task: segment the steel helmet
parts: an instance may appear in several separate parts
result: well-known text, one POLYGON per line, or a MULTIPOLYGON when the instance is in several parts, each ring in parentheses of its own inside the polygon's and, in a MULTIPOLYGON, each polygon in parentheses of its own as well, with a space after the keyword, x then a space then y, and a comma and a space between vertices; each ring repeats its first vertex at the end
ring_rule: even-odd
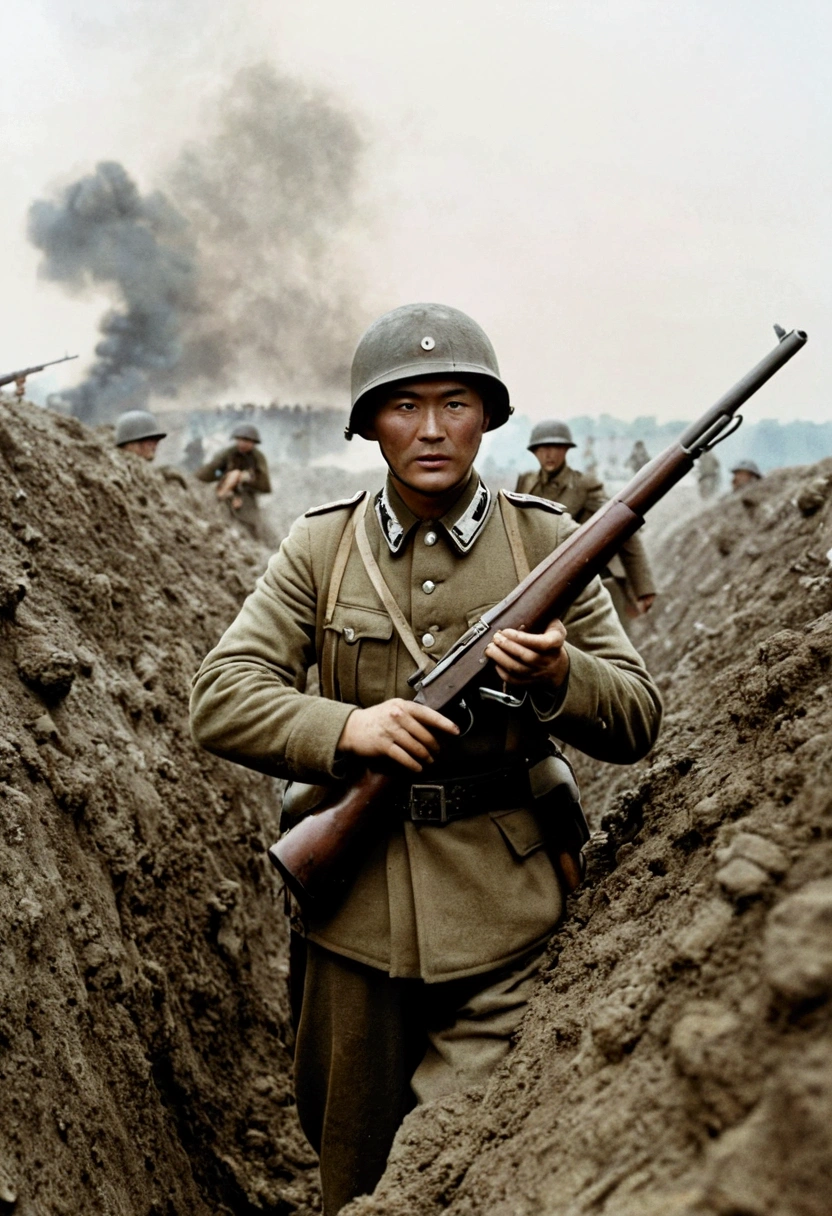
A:
POLYGON ((732 466, 731 473, 741 471, 748 472, 758 479, 762 478, 762 474, 757 464, 752 460, 741 460, 732 466))
POLYGON ((554 420, 549 420, 534 425, 527 448, 532 453, 538 446, 553 445, 572 447, 577 446, 573 440, 570 428, 567 424, 554 420))
POLYGON ((261 444, 261 437, 258 428, 250 424, 243 424, 236 426, 232 432, 231 439, 240 439, 249 440, 257 444, 261 444))
POLYGON ((492 345, 482 328, 470 317, 455 308, 435 303, 419 303, 403 306, 383 315, 372 324, 359 341, 352 363, 351 392, 351 412, 345 435, 350 440, 354 433, 362 434, 369 420, 367 415, 374 390, 400 381, 433 374, 463 374, 477 377, 482 383, 478 384, 490 414, 488 431, 504 424, 512 411, 508 391, 500 376, 498 362, 492 345))
POLYGON ((116 421, 115 436, 115 446, 120 447, 132 442, 136 442, 149 439, 162 439, 166 436, 166 432, 162 431, 153 414, 142 410, 132 410, 121 414, 116 421))

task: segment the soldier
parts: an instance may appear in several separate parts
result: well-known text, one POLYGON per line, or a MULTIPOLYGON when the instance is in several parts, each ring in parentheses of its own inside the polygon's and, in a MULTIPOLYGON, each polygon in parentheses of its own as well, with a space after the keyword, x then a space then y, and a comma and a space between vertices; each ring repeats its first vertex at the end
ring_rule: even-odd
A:
POLYGON ((756 463, 752 460, 740 460, 731 468, 732 478, 732 491, 735 492, 744 489, 758 481, 762 478, 762 474, 756 463))
MULTIPOLYGON (((551 420, 535 425, 527 449, 537 457, 541 469, 521 474, 518 478, 515 491, 560 503, 580 525, 589 519, 607 500, 603 485, 599 480, 570 467, 567 462, 568 451, 575 446, 569 426, 563 422, 551 420)), ((648 612, 655 599, 655 587, 649 562, 640 537, 634 536, 623 545, 620 551, 608 564, 608 575, 604 580, 623 625, 627 628, 630 619, 648 612)))
POLYGON ((697 470, 698 489, 701 497, 706 500, 714 496, 718 491, 721 478, 720 462, 712 451, 705 451, 699 459, 696 466, 697 470))
MULTIPOLYGON (((295 1053, 296 1096, 302 1127, 320 1156, 325 1215, 332 1216, 354 1196, 375 1188, 399 1123, 414 1104, 485 1082, 506 1054, 529 997, 543 947, 562 913, 565 895, 544 844, 545 825, 532 810, 527 768, 537 755, 551 755, 549 732, 597 758, 627 764, 646 754, 657 736, 661 700, 642 661, 621 629, 604 586, 596 578, 564 616, 536 635, 507 630, 488 648, 498 676, 518 693, 519 709, 482 698, 468 734, 435 710, 414 703, 408 676, 438 660, 481 614, 575 529, 559 505, 507 493, 494 496, 472 468, 484 432, 503 425, 511 410, 491 343, 476 322, 453 308, 427 303, 399 308, 372 324, 354 356, 349 431, 378 442, 390 473, 380 491, 311 509, 295 525, 242 610, 195 677, 191 721, 195 740, 218 755, 277 776, 329 786, 370 764, 393 767, 400 776, 385 822, 338 907, 305 920, 306 965, 295 1053), (322 696, 304 694, 306 672, 318 662, 322 696), (448 814, 441 824, 431 810, 438 789, 448 814)), ((309 787, 290 787, 285 805, 301 805, 309 787)))
POLYGON ((266 457, 256 448, 261 442, 260 433, 254 425, 245 423, 236 426, 232 432, 233 445, 224 449, 196 471, 196 478, 206 482, 217 482, 217 498, 225 502, 234 520, 242 524, 255 539, 261 539, 260 514, 256 495, 272 492, 266 457))
POLYGON ((166 432, 161 431, 155 417, 149 411, 133 410, 121 414, 117 419, 115 433, 115 447, 136 455, 150 463, 154 460, 159 442, 166 436, 166 432))
POLYGON ((637 440, 634 444, 633 448, 625 463, 625 467, 629 468, 634 475, 649 462, 650 458, 643 440, 637 440))

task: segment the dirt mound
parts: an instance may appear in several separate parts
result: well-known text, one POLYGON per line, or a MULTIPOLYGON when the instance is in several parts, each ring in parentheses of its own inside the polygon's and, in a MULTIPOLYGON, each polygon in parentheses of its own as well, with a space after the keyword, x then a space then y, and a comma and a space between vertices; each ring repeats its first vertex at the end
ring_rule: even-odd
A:
POLYGON ((284 926, 277 885, 263 854, 275 834, 280 789, 268 779, 213 759, 191 745, 186 705, 191 675, 247 594, 267 554, 229 529, 215 502, 186 486, 179 472, 152 467, 119 452, 76 422, 21 403, 0 403, 0 735, 0 1079, 0 1211, 30 1216, 40 1213, 205 1216, 221 1213, 306 1213, 316 1208, 315 1162, 297 1126, 289 1082, 284 926))
POLYGON ((832 1192, 832 602, 832 460, 810 468, 780 471, 743 494, 721 501, 669 536, 657 562, 665 592, 655 619, 645 621, 640 641, 666 695, 667 713, 660 743, 649 760, 630 770, 583 766, 585 790, 607 834, 593 843, 590 881, 572 901, 515 1049, 486 1091, 463 1094, 414 1112, 404 1124, 377 1192, 345 1209, 352 1216, 452 1213, 456 1216, 583 1216, 826 1216, 832 1192))

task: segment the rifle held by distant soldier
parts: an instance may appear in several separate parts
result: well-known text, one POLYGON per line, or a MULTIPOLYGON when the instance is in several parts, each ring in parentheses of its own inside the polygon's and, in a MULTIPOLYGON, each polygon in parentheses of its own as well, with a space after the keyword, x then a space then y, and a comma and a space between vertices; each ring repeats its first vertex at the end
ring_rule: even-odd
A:
MULTIPOLYGON (((483 695, 512 704, 511 694, 488 687, 489 670, 494 667, 484 655, 495 633, 506 628, 534 632, 564 613, 622 545, 644 523, 644 515, 692 469, 697 458, 734 432, 743 421, 737 410, 807 342, 806 333, 796 330, 787 334, 776 326, 779 344, 668 448, 638 471, 633 479, 536 568, 513 591, 471 627, 428 674, 416 673, 410 682, 417 690, 415 700, 462 722, 471 721, 476 697, 483 695)), ((389 773, 367 769, 352 785, 339 788, 283 836, 269 851, 270 858, 303 908, 331 906, 353 877, 385 806, 384 795, 396 778, 389 773)), ((571 890, 581 879, 575 851, 566 850, 557 857, 558 868, 571 890)), ((442 817, 441 792, 437 786, 437 818, 442 817)))
POLYGON ((0 388, 11 383, 16 383, 15 395, 21 399, 25 390, 25 383, 28 376, 43 371, 45 368, 78 358, 78 356, 67 356, 57 360, 48 362, 41 365, 37 365, 9 373, 0 376, 0 388))

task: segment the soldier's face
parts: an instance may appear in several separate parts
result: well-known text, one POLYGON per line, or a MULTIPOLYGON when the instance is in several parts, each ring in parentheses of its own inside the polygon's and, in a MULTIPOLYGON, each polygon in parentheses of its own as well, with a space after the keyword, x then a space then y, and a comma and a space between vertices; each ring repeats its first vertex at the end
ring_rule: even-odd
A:
POLYGON ((545 444, 535 448, 535 454, 543 471, 550 473, 559 471, 565 463, 569 449, 568 445, 552 444, 545 444))
POLYGON ((153 438, 130 442, 124 445, 125 450, 129 451, 147 461, 151 462, 154 460, 160 440, 153 438))
POLYGON ((255 445, 253 440, 248 439, 236 439, 236 445, 237 451, 241 454, 246 454, 252 451, 255 445))
POLYGON ((372 425, 366 432, 368 438, 377 440, 395 479, 407 487, 429 496, 442 494, 464 482, 476 456, 489 419, 479 392, 465 382, 451 378, 422 378, 394 385, 377 410, 372 425))
POLYGON ((732 475, 732 489, 736 491, 740 490, 757 481, 758 479, 754 474, 747 470, 737 470, 732 475))

